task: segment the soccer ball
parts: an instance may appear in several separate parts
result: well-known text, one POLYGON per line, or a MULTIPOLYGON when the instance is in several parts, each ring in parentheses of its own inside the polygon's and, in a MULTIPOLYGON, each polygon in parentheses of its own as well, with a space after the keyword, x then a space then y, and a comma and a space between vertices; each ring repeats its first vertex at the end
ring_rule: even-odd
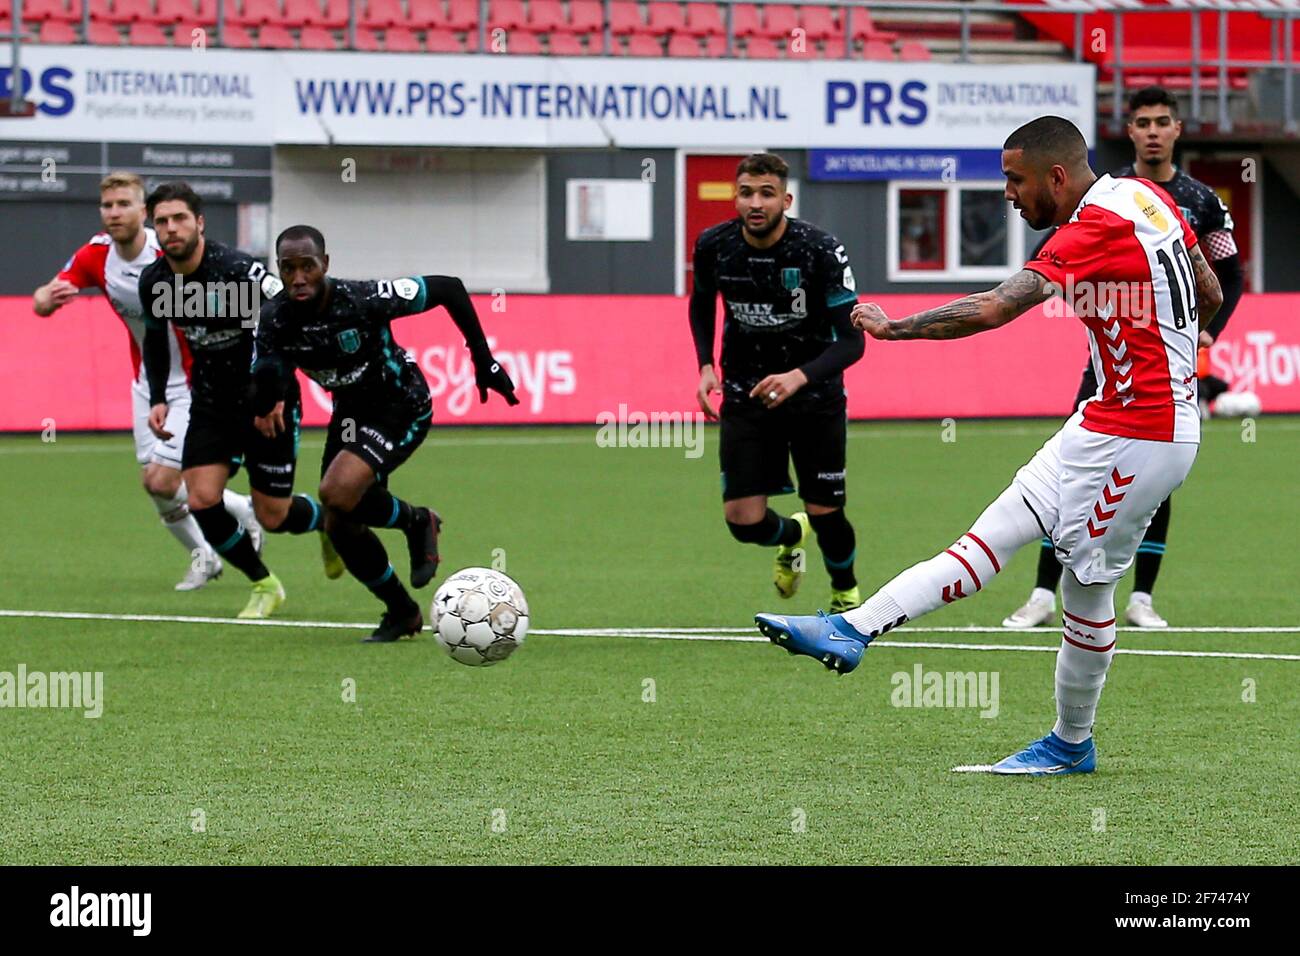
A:
POLYGON ((522 589, 504 573, 484 568, 467 568, 457 572, 443 582, 435 594, 432 606, 432 618, 436 641, 457 661, 470 666, 487 666, 500 662, 512 654, 525 639, 529 622, 528 607, 522 589))

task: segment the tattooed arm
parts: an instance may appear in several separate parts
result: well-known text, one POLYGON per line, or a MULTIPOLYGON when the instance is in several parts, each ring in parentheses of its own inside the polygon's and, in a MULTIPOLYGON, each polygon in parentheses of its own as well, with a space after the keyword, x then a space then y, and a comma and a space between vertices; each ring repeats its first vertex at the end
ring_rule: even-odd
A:
POLYGON ((1216 274, 1205 258, 1198 244, 1192 247, 1189 252, 1195 280, 1199 326, 1200 330, 1204 331, 1214 318, 1224 301, 1223 292, 1216 274))
POLYGON ((991 291, 970 295, 939 307, 891 323, 879 307, 871 303, 858 304, 853 311, 854 324, 876 339, 910 339, 914 338, 945 339, 958 338, 1000 327, 1051 296, 1054 288, 1045 278, 1032 270, 1023 269, 991 291))

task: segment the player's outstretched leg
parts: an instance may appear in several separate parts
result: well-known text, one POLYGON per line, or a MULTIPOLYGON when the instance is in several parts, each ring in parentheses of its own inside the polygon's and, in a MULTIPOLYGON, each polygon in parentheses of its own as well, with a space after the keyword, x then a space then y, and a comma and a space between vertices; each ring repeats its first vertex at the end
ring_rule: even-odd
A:
POLYGON ((1055 593, 1061 579, 1062 567, 1055 555, 1054 545, 1050 538, 1044 537, 1041 543, 1035 585, 1026 603, 1002 621, 1002 627, 1017 629, 1031 628, 1052 622, 1056 611, 1055 593))
POLYGON ((1061 647, 1057 657, 1055 679, 1057 721, 1051 733, 993 766, 990 771, 998 774, 1039 776, 1092 772, 1096 766, 1096 748, 1092 738, 1092 729, 1099 700, 1114 653, 1116 641, 1116 625, 1113 597, 1116 585, 1113 581, 1084 586, 1070 573, 1062 580, 1063 631, 1061 647))
POLYGON ((796 593, 804 571, 803 546, 810 532, 810 523, 807 513, 797 512, 788 517, 782 516, 766 506, 766 497, 756 496, 747 498, 729 500, 724 503, 724 515, 728 528, 735 539, 742 543, 778 548, 773 573, 773 580, 779 596, 784 599, 790 598, 796 593))
POLYGON ((411 570, 411 585, 417 589, 425 587, 435 577, 439 563, 438 540, 442 520, 436 511, 426 507, 414 506, 392 494, 386 487, 377 482, 372 484, 351 512, 353 519, 372 528, 391 528, 402 531, 406 538, 411 570))
POLYGON ((842 614, 799 617, 764 614, 755 616, 761 633, 790 652, 816 657, 831 669, 845 674, 856 667, 867 644, 879 635, 910 620, 979 591, 1018 549, 1041 535, 1041 529, 1017 487, 1012 484, 984 511, 972 528, 944 552, 899 574, 858 608, 842 614))
POLYGON ((223 568, 221 560, 206 540, 201 529, 189 509, 187 493, 179 471, 155 463, 145 466, 142 472, 142 483, 160 515, 163 525, 190 555, 191 561, 189 570, 183 579, 174 586, 177 591, 195 591, 221 576, 223 568))
POLYGON ((395 573, 382 544, 372 530, 351 517, 349 513, 328 506, 326 514, 327 531, 347 569, 384 604, 386 609, 379 625, 365 642, 393 642, 402 637, 419 633, 423 627, 423 618, 419 607, 411 597, 395 573))
POLYGON ((1126 611, 1126 619, 1129 624, 1142 627, 1161 628, 1168 627, 1168 623, 1153 607, 1152 594, 1165 552, 1171 511, 1171 496, 1163 501, 1153 517, 1142 541, 1137 550, 1135 561, 1134 585, 1126 611))
POLYGON ((812 529, 816 534, 824 565, 830 578, 832 591, 829 608, 832 613, 842 613, 858 606, 862 603, 854 570, 856 554, 856 541, 854 529, 848 520, 843 508, 818 513, 810 508, 808 516, 812 529))

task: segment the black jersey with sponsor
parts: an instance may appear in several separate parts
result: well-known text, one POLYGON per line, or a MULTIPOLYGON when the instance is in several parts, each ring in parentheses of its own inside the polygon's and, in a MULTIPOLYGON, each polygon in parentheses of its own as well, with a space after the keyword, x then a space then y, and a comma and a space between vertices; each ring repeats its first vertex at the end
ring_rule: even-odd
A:
POLYGON ((424 384, 417 366, 393 340, 389 326, 392 319, 428 310, 425 278, 417 276, 390 280, 341 280, 329 278, 328 298, 324 310, 292 301, 284 291, 263 305, 256 337, 255 365, 274 365, 286 372, 296 367, 321 386, 336 393, 365 391, 370 397, 405 393, 411 386, 424 384))
POLYGON ((223 407, 243 402, 246 398, 255 328, 262 304, 281 290, 282 283, 249 254, 206 239, 199 266, 187 276, 174 273, 167 257, 160 257, 142 271, 138 286, 146 325, 165 328, 167 320, 181 330, 192 354, 191 383, 194 403, 223 407))
MULTIPOLYGON (((831 234, 805 221, 788 217, 784 235, 770 248, 758 249, 746 242, 739 217, 703 231, 697 239, 693 261, 695 289, 707 293, 721 292, 724 303, 721 364, 725 400, 746 398, 755 384, 768 375, 787 372, 805 365, 822 354, 838 335, 829 310, 856 301, 855 281, 843 245, 831 234)), ((844 392, 842 372, 804 386, 790 401, 813 403, 844 392)))
MULTIPOLYGON (((1154 182, 1168 193, 1197 237, 1207 261, 1215 261, 1236 253, 1237 249, 1231 234, 1234 226, 1230 211, 1212 188, 1175 167, 1174 177, 1164 182, 1154 182)), ((1119 177, 1139 177, 1131 164, 1113 174, 1119 177)))

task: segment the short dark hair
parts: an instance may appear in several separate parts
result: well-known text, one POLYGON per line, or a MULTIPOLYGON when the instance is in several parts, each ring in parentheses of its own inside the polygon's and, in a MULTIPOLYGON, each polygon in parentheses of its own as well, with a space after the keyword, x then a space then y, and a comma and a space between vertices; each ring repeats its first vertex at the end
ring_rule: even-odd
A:
POLYGON ((787 182, 789 175, 789 167, 786 161, 778 155, 771 153, 755 153, 747 156, 738 164, 736 175, 737 180, 743 174, 759 176, 764 175, 775 175, 783 184, 787 182))
POLYGON ((1178 103, 1176 97, 1168 90, 1160 86, 1152 85, 1140 89, 1131 96, 1128 103, 1128 115, 1130 120, 1139 108, 1154 106, 1167 106, 1174 117, 1178 118, 1178 103))
POLYGON ((325 238, 319 230, 312 226, 303 224, 291 226, 282 231, 277 238, 274 246, 277 257, 282 243, 287 240, 310 239, 314 244, 318 254, 323 256, 326 252, 325 238))
POLYGON ((150 193, 146 200, 147 213, 152 217, 156 206, 162 202, 171 201, 184 201, 196 218, 202 214, 202 199, 191 187, 188 183, 181 181, 162 183, 150 193))
POLYGON ((1008 137, 1003 146, 1003 150, 1023 150, 1027 159, 1036 162, 1047 160, 1049 164, 1058 164, 1071 167, 1087 164, 1087 145, 1082 133, 1073 123, 1062 117, 1049 115, 1040 117, 1018 128, 1008 137))

